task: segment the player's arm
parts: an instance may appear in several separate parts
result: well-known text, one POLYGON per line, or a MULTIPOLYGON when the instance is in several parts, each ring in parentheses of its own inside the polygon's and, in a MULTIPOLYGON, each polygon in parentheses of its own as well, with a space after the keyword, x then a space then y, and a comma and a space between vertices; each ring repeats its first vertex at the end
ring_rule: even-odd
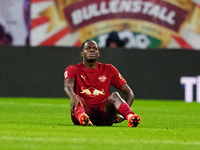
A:
POLYGON ((82 102, 75 93, 74 90, 74 79, 70 78, 67 78, 64 83, 64 90, 66 94, 70 97, 71 103, 71 111, 72 113, 74 109, 76 109, 79 103, 82 105, 83 105, 82 102))
POLYGON ((125 96, 125 100, 129 106, 131 106, 133 102, 134 98, 134 94, 130 87, 128 85, 126 81, 119 72, 113 65, 108 66, 111 68, 109 68, 111 75, 112 73, 112 81, 111 81, 113 86, 121 91, 125 96))
POLYGON ((131 106, 134 100, 134 94, 132 90, 128 85, 127 83, 125 84, 119 89, 125 96, 125 100, 129 106, 131 106))

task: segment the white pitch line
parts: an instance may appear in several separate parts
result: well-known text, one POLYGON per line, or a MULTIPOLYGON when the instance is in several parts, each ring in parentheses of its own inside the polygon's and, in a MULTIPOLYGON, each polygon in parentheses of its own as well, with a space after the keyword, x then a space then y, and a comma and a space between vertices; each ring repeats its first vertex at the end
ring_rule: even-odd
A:
POLYGON ((33 103, 29 103, 17 102, 18 101, 14 102, 6 102, 0 101, 0 103, 4 104, 4 103, 13 105, 18 104, 22 104, 28 106, 28 105, 35 106, 54 106, 65 107, 68 105, 66 104, 61 104, 47 103, 36 103, 38 102, 33 103))
MULTIPOLYGON (((41 137, 21 137, 7 136, 4 136, 0 137, 0 139, 5 140, 23 140, 32 141, 30 140, 39 141, 48 141, 46 140, 53 141, 62 141, 60 140, 67 141, 65 140, 74 141, 95 141, 100 139, 96 138, 97 139, 93 138, 64 138, 57 138, 41 137)), ((175 145, 179 144, 184 145, 193 145, 200 146, 200 141, 191 142, 187 141, 181 141, 159 140, 129 140, 129 142, 134 143, 153 143, 153 144, 157 143, 162 144, 160 143, 166 144, 170 144, 175 145)), ((112 139, 103 139, 101 140, 106 141, 110 140, 112 139)), ((115 140, 114 138, 113 140, 115 140)))

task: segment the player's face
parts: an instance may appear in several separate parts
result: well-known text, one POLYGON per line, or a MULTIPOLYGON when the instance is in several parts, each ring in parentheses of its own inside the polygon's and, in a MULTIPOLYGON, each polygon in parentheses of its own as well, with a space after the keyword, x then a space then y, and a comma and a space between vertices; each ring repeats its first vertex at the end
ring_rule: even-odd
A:
POLYGON ((86 61, 87 62, 95 62, 100 56, 99 50, 97 45, 94 41, 90 41, 86 43, 85 42, 83 49, 81 53, 81 55, 86 61))

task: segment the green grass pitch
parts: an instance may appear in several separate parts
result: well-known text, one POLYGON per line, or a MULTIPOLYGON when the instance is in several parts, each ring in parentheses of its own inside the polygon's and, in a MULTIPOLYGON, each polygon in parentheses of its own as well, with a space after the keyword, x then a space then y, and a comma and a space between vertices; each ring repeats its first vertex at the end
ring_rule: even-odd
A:
POLYGON ((95 126, 91 127, 79 126, 74 126, 71 121, 70 116, 70 101, 66 98, 0 98, 0 150, 79 150, 156 150, 200 150, 200 104, 196 103, 186 103, 182 101, 143 100, 136 99, 131 108, 134 112, 139 114, 141 118, 141 124, 136 128, 128 128, 126 120, 119 124, 115 124, 109 127, 105 126, 95 126))

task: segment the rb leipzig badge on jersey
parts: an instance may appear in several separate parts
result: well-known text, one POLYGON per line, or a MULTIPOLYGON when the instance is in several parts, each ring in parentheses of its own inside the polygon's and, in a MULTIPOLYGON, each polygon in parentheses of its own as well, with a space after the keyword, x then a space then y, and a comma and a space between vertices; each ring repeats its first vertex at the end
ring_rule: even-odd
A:
POLYGON ((99 76, 98 80, 102 81, 100 82, 106 82, 104 81, 108 78, 104 75, 100 75, 102 76, 99 76))

